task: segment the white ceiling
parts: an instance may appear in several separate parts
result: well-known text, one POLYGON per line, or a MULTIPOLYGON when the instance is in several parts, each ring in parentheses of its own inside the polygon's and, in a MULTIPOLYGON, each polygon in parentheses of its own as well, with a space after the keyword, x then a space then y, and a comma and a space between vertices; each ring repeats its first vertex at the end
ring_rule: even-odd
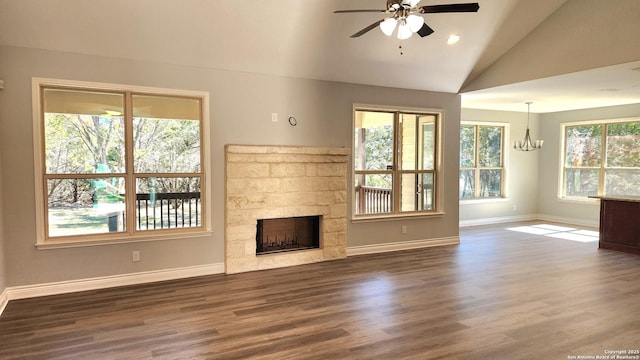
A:
POLYGON ((581 109, 611 106, 640 103, 640 61, 628 63, 534 80, 465 93, 462 96, 462 106, 468 108, 514 111, 527 111, 527 106, 524 102, 531 101, 531 113, 545 113, 581 109))
MULTIPOLYGON (((436 33, 424 38, 416 36, 402 42, 375 29, 359 38, 351 39, 350 35, 381 18, 377 13, 333 14, 334 10, 385 8, 385 0, 135 0, 0 0, 0 44, 120 58, 297 77, 432 91, 457 92, 467 83, 485 70, 564 4, 568 0, 479 0, 479 13, 428 14, 423 17, 436 33), (453 33, 461 35, 461 42, 448 46, 445 39, 453 33)), ((596 104, 594 99, 614 98, 619 102, 640 102, 638 86, 640 73, 621 68, 612 68, 531 81, 463 94, 463 107, 526 111, 523 101, 534 101, 532 112, 556 111, 596 104)), ((420 5, 453 3, 457 1, 422 0, 420 5)))

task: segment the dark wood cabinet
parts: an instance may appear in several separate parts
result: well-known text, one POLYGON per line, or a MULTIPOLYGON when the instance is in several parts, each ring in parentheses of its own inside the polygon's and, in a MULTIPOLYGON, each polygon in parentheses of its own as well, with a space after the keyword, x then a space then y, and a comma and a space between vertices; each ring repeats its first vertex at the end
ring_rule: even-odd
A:
POLYGON ((636 254, 640 254, 640 198, 613 198, 601 197, 600 214, 600 227, 599 248, 622 251, 636 254))

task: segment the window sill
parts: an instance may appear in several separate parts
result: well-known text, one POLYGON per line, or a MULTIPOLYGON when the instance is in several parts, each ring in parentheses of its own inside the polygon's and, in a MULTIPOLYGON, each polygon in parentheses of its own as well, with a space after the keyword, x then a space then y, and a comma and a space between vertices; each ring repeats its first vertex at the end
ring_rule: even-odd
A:
POLYGON ((485 198, 471 199, 459 200, 459 204, 462 205, 474 204, 485 203, 493 203, 506 202, 510 200, 509 198, 505 197, 496 197, 494 198, 485 198))
POLYGON ((376 215, 352 217, 351 220, 352 223, 364 223, 368 222, 391 221, 399 220, 416 219, 424 218, 441 217, 446 214, 443 212, 430 212, 428 213, 402 214, 398 215, 376 215))
POLYGON ((108 239, 96 239, 94 240, 85 238, 78 240, 69 239, 59 240, 48 240, 50 241, 36 243, 35 245, 38 250, 69 248, 107 245, 144 242, 171 240, 176 240, 188 238, 198 238, 211 236, 213 232, 204 230, 202 231, 197 231, 163 234, 155 234, 131 236, 111 237, 108 239))
POLYGON ((557 201, 563 203, 570 203, 584 205, 598 205, 600 204, 600 200, 595 198, 581 198, 577 197, 571 198, 563 197, 565 198, 559 197, 558 196, 557 201))

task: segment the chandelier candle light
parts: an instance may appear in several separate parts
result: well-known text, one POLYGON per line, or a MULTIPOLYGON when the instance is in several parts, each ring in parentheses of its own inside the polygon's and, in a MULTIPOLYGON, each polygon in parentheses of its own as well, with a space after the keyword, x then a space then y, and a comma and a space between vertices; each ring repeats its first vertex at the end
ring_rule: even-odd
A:
POLYGON ((532 141, 530 134, 529 124, 530 112, 530 106, 533 102, 526 102, 528 107, 527 114, 527 124, 525 136, 523 140, 517 141, 513 141, 513 146, 515 150, 526 151, 532 151, 541 149, 543 144, 544 140, 538 140, 532 141))

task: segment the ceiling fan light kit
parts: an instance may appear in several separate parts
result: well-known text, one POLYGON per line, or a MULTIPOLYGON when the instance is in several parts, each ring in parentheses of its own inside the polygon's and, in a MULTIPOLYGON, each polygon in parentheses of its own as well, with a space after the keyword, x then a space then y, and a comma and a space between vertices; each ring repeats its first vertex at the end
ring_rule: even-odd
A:
POLYGON ((386 19, 380 23, 380 28, 385 35, 390 36, 392 35, 395 28, 397 24, 397 20, 394 18, 388 18, 386 19))
POLYGON ((412 32, 415 33, 419 31, 422 27, 424 23, 425 22, 423 17, 416 15, 412 14, 408 16, 407 15, 406 21, 412 32))
POLYGON ((479 9, 479 3, 466 3, 417 6, 420 0, 387 0, 387 6, 386 10, 377 10, 373 9, 359 10, 343 10, 333 11, 336 13, 378 12, 387 14, 392 16, 375 22, 350 36, 353 38, 359 37, 377 27, 386 35, 391 37, 397 26, 397 38, 403 40, 411 37, 415 32, 421 37, 427 36, 435 32, 426 24, 422 15, 429 13, 472 12, 477 12, 479 9))
POLYGON ((410 26, 407 23, 406 19, 401 19, 397 22, 399 23, 398 27, 397 36, 398 39, 403 40, 407 39, 411 37, 413 33, 410 26))

